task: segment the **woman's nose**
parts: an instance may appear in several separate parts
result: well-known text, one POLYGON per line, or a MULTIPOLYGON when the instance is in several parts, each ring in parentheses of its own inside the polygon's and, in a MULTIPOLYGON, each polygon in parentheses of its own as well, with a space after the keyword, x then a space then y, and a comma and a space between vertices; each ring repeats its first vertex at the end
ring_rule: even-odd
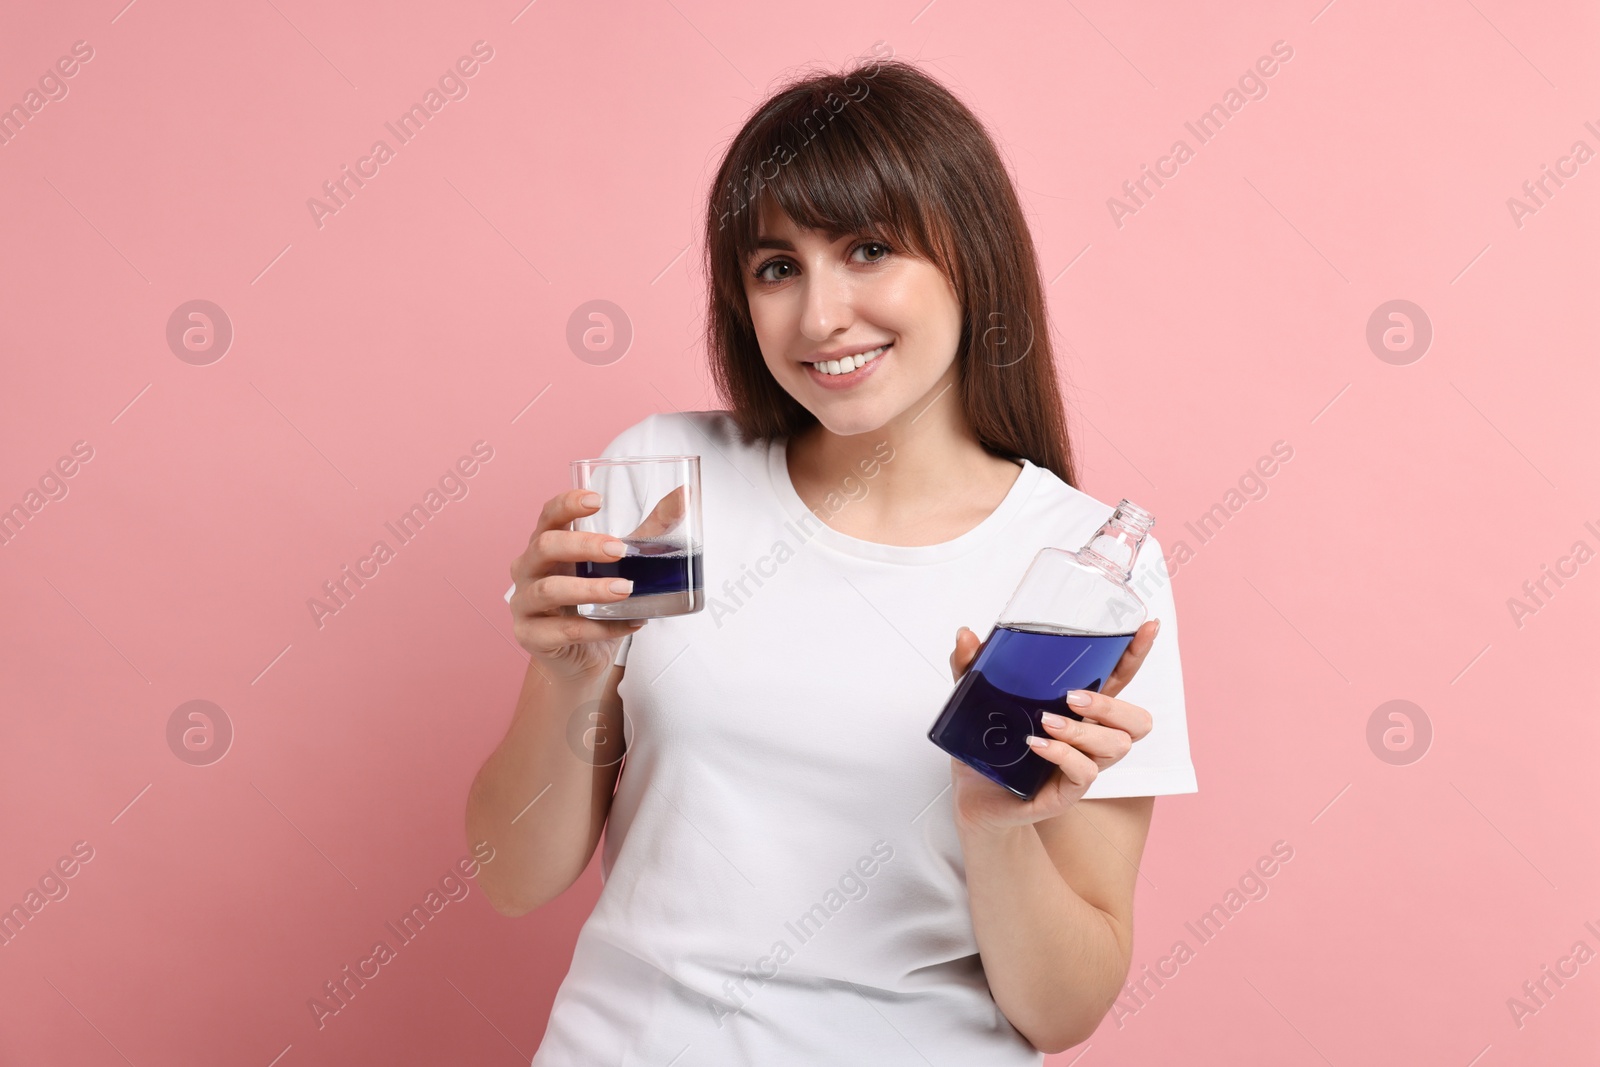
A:
POLYGON ((810 340, 821 342, 851 325, 853 320, 850 286, 828 270, 814 271, 804 278, 805 289, 801 325, 802 333, 810 340))

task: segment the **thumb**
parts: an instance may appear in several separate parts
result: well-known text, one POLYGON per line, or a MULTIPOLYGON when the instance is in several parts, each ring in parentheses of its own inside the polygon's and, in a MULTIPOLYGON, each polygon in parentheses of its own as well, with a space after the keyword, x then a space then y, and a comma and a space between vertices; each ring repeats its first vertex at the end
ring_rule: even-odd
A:
POLYGON ((975 633, 964 625, 957 629, 955 647, 950 658, 953 677, 958 681, 976 657, 982 642, 975 633))

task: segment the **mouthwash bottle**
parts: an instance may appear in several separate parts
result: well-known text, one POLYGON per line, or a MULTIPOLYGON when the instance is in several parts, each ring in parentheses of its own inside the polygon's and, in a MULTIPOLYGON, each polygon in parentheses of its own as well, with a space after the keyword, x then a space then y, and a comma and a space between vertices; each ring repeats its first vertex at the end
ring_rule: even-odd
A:
POLYGON ((1024 740, 1029 735, 1048 737, 1040 722, 1043 711, 1081 720, 1064 699, 1070 690, 1100 691, 1147 614, 1146 606, 1129 584, 1136 558, 1154 518, 1126 498, 1083 548, 1075 551, 1047 547, 1037 554, 988 636, 976 660, 961 679, 928 734, 932 743, 1022 798, 1031 799, 1059 767, 1035 752, 1024 740))

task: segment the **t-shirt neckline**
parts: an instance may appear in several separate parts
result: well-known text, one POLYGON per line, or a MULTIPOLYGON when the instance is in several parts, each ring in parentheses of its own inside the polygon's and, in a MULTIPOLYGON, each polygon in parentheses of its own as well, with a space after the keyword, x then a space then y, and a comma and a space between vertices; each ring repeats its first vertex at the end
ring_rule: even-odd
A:
POLYGON ((951 540, 930 545, 902 546, 862 540, 834 529, 808 508, 793 485, 787 469, 787 437, 768 441, 767 462, 772 488, 783 510, 805 540, 814 540, 836 551, 861 558, 900 564, 916 565, 938 563, 960 556, 987 542, 1019 512, 1035 489, 1043 470, 1025 457, 1019 457, 1023 466, 1005 497, 993 511, 973 528, 951 540))

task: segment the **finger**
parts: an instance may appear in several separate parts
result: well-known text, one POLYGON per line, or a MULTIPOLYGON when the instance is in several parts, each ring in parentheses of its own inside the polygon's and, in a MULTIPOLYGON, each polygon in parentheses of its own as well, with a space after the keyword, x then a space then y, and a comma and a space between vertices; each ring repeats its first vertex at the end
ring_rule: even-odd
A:
POLYGON ((1139 740, 1148 735, 1153 724, 1152 718, 1147 710, 1137 705, 1100 693, 1084 690, 1075 690, 1067 693, 1068 713, 1082 717, 1092 724, 1112 727, 1125 733, 1133 740, 1139 740))
POLYGON ((1042 726, 1046 737, 1077 749, 1094 759, 1099 766, 1104 767, 1121 759, 1130 750, 1135 738, 1122 728, 1093 722, 1080 721, 1044 712, 1042 726))
POLYGON ((1075 788, 1087 788, 1094 780, 1101 768, 1094 758, 1072 745, 1061 741, 1030 734, 1027 740, 1033 751, 1058 766, 1062 772, 1075 788))
POLYGON ((545 502, 530 539, 530 546, 542 532, 563 528, 574 519, 594 512, 600 508, 601 495, 593 490, 574 488, 555 495, 545 502), (585 500, 592 501, 586 505, 585 500))
POLYGON ((683 519, 686 508, 686 486, 679 486, 663 498, 630 536, 642 539, 652 539, 662 537, 677 527, 683 519))
POLYGON ((1161 621, 1157 620, 1147 620, 1136 632, 1133 639, 1126 648, 1101 691, 1113 695, 1119 692, 1131 681, 1153 646, 1161 621))
MULTIPOLYGON (((549 557, 539 551, 542 536, 551 531, 566 531, 572 519, 592 513, 599 508, 600 494, 593 491, 574 488, 555 495, 545 502, 528 541, 528 548, 511 562, 509 569, 513 582, 520 586, 531 577, 544 573, 552 569, 548 564, 550 559, 561 560, 561 556, 549 557)), ((571 573, 571 567, 556 567, 566 573, 571 573)))
POLYGON ((580 578, 563 575, 547 575, 532 582, 513 598, 513 608, 529 615, 549 614, 562 607, 583 604, 606 604, 628 599, 634 585, 630 580, 617 578, 580 578))
POLYGON ((545 573, 548 569, 547 564, 554 562, 614 562, 625 554, 627 546, 620 540, 604 534, 550 528, 536 535, 528 553, 531 573, 545 573))
POLYGON ((954 680, 959 680, 965 673, 981 650, 983 643, 974 632, 962 625, 957 631, 955 647, 949 660, 954 680))

